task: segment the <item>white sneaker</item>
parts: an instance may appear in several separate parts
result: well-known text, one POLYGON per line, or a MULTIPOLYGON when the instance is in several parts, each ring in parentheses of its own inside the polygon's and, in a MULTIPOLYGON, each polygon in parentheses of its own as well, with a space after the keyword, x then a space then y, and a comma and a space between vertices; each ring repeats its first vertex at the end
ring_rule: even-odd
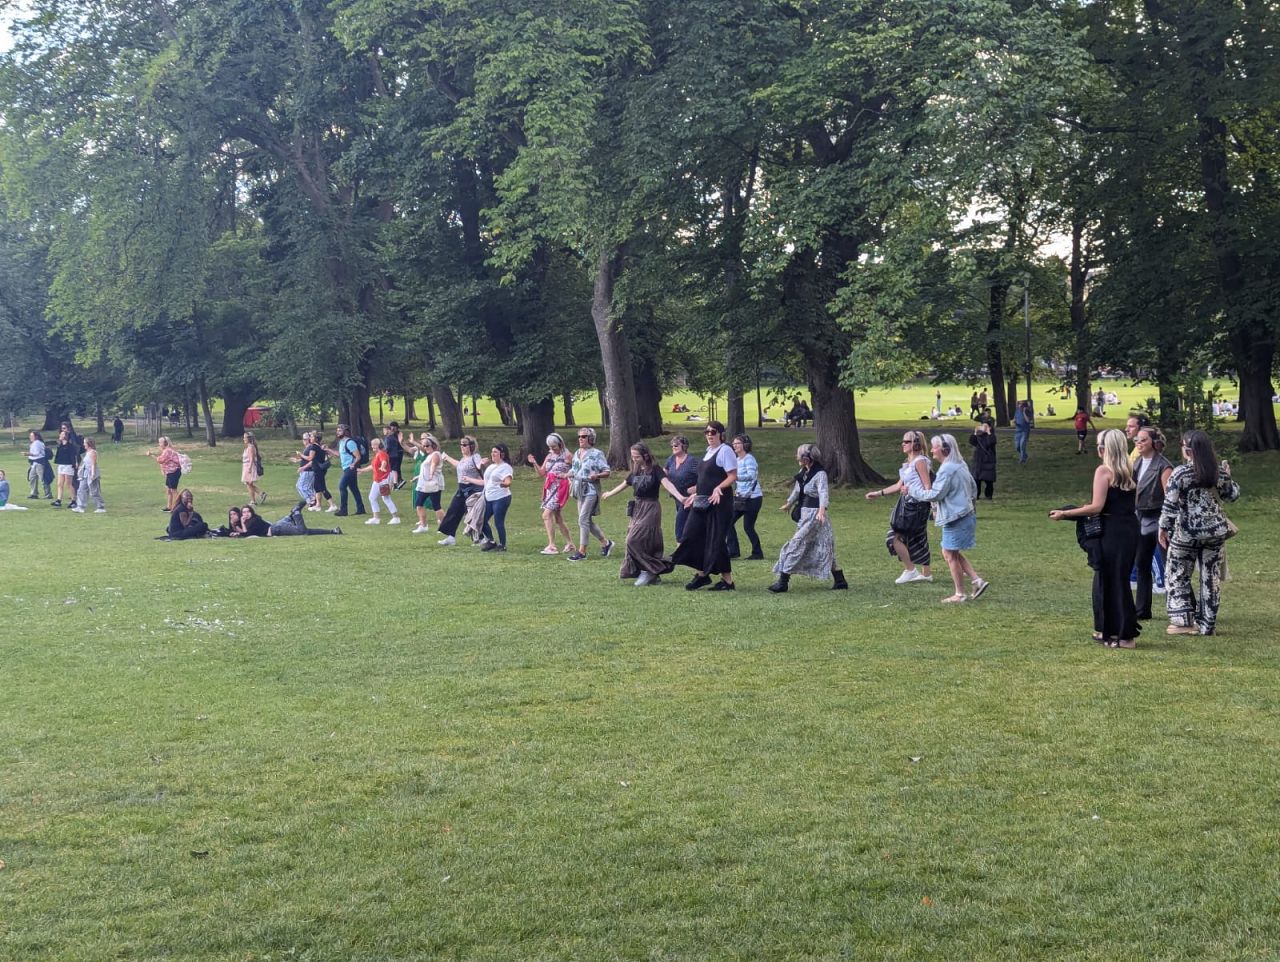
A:
POLYGON ((552 545, 543 548, 540 553, 544 555, 559 555, 559 549, 552 545))
POLYGON ((426 527, 419 524, 414 527, 411 531, 412 534, 424 533, 428 531, 426 527))
POLYGON ((447 546, 452 546, 456 544, 456 539, 452 536, 446 536, 446 537, 437 541, 438 545, 447 546))
POLYGON ((338 506, 335 504, 331 504, 327 509, 325 509, 326 513, 333 513, 338 511, 338 506))
POLYGON ((75 513, 85 513, 85 509, 78 506, 73 506, 69 509, 75 513))
POLYGON ((365 521, 365 525, 380 525, 380 519, 376 516, 375 516, 365 521))
POLYGON ((322 510, 319 507, 312 505, 306 508, 307 511, 312 512, 318 512, 322 510))
POLYGON ((641 571, 635 581, 635 586, 640 587, 648 585, 652 583, 653 578, 652 574, 646 571, 641 571))
POLYGON ((913 568, 905 570, 894 582, 900 585, 910 583, 916 581, 921 580, 925 577, 920 574, 918 570, 913 568))
POLYGON ((394 514, 388 522, 388 525, 399 525, 401 522, 400 516, 394 514))
POLYGON ((99 514, 106 513, 106 509, 104 508, 98 508, 100 509, 95 509, 94 513, 99 514))

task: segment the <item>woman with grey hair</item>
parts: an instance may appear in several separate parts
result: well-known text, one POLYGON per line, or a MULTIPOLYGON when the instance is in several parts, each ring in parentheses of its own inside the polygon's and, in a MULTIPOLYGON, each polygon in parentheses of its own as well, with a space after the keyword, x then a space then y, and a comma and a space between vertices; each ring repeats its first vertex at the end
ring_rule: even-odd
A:
POLYGON ((568 560, 577 561, 585 559, 590 536, 594 536, 601 542, 601 555, 607 558, 614 546, 614 542, 606 537, 594 519, 600 512, 601 481, 611 474, 606 455, 595 446, 596 432, 591 427, 582 427, 577 432, 578 448, 572 459, 571 472, 573 495, 578 504, 578 519, 580 539, 576 550, 568 555, 568 560))
POLYGON ((793 509, 793 517, 797 522, 796 533, 783 546, 774 569, 778 579, 767 589, 775 593, 787 592, 792 573, 819 579, 833 578, 832 590, 848 590, 848 584, 836 559, 834 533, 828 517, 829 497, 828 476, 821 462, 820 450, 815 444, 807 443, 797 447, 796 460, 800 467, 790 495, 779 510, 793 509))
POLYGON ((942 599, 943 603, 959 603, 979 598, 988 589, 989 583, 981 578, 962 552, 976 547, 976 504, 977 486, 953 436, 948 433, 931 438, 931 452, 939 467, 932 487, 918 494, 921 499, 935 502, 934 524, 942 529, 941 546, 952 575, 955 592, 949 597, 942 599), (963 578, 967 575, 970 580, 971 592, 967 596, 963 589, 963 578))
POLYGON ((543 521, 549 543, 540 553, 553 556, 561 553, 556 544, 555 532, 558 528, 565 538, 564 554, 577 554, 577 549, 563 516, 563 509, 568 499, 571 487, 570 476, 573 468, 562 436, 554 432, 545 437, 548 453, 540 466, 532 452, 527 456, 527 460, 544 480, 544 485, 541 505, 543 521))

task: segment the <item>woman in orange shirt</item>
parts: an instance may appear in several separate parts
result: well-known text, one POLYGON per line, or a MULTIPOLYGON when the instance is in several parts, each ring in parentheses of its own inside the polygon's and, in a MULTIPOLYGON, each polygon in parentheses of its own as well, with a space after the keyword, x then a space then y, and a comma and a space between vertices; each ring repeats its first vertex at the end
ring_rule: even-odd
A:
POLYGON ((369 499, 373 516, 365 522, 368 526, 380 524, 379 503, 380 498, 387 506, 391 515, 389 525, 401 524, 397 508, 391 497, 392 486, 391 475, 391 462, 381 439, 373 438, 370 442, 371 453, 370 464, 357 470, 361 473, 371 470, 373 477, 373 482, 369 491, 369 499))

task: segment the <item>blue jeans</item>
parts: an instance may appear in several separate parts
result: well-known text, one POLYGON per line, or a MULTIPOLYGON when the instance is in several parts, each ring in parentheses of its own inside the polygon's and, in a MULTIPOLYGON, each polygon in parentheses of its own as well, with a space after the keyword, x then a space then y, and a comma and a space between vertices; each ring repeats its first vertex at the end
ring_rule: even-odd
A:
POLYGON ((1029 430, 1015 430, 1015 449, 1019 457, 1019 461, 1025 463, 1028 459, 1027 449, 1029 437, 1029 430))
POLYGON ((505 518, 511 502, 511 497, 506 497, 493 501, 486 500, 485 507, 484 521, 481 534, 488 541, 494 541, 489 522, 492 517, 497 531, 497 543, 505 547, 506 543, 505 518))
POLYGON ((357 514, 365 514, 365 508, 362 496, 359 489, 358 476, 355 466, 343 469, 339 485, 340 497, 340 513, 347 513, 348 497, 349 492, 354 495, 357 514))

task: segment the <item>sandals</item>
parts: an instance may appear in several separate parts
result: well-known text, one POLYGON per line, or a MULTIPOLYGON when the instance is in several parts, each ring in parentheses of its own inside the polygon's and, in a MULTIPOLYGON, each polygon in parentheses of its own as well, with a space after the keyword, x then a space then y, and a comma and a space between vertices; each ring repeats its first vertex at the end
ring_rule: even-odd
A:
POLYGON ((1130 639, 1109 639, 1103 642, 1104 647, 1112 649, 1120 649, 1131 650, 1136 648, 1136 640, 1130 639))
POLYGON ((1166 627, 1166 633, 1170 635, 1196 635, 1200 634, 1199 628, 1195 626, 1183 626, 1171 624, 1166 627))
POLYGON ((941 603, 948 604, 955 604, 967 602, 968 598, 965 594, 954 594, 952 595, 941 599, 941 603))
POLYGON ((1094 631, 1091 636, 1093 641, 1100 644, 1104 644, 1106 640, 1105 636, 1100 632, 1094 631))

